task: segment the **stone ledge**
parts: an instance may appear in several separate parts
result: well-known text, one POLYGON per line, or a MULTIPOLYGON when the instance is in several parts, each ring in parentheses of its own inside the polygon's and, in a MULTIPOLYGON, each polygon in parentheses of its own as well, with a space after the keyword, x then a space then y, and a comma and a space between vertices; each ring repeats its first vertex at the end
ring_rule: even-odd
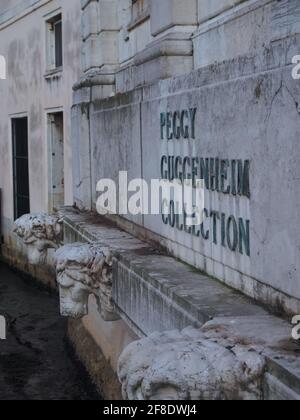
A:
POLYGON ((299 369, 299 348, 290 338, 290 326, 284 321, 271 315, 259 316, 253 316, 217 318, 196 329, 190 327, 181 331, 175 330, 154 333, 128 346, 120 356, 118 370, 118 375, 121 382, 124 398, 134 400, 138 396, 142 399, 159 399, 166 394, 173 400, 300 400, 299 389, 300 380, 299 369), (283 369, 277 369, 271 365, 277 365, 278 360, 283 369))
POLYGON ((295 393, 292 389, 287 386, 278 379, 272 375, 268 373, 265 374, 264 395, 266 400, 282 400, 286 401, 293 400, 300 400, 300 394, 295 393))
POLYGON ((145 50, 137 54, 134 59, 134 64, 138 66, 154 59, 156 59, 162 56, 193 56, 193 47, 190 34, 181 33, 172 33, 163 37, 158 40, 153 41, 145 50))
POLYGON ((187 74, 193 70, 193 46, 191 38, 191 34, 185 33, 170 33, 149 44, 146 49, 137 54, 130 65, 121 67, 116 74, 116 92, 118 93, 130 91, 138 87, 151 84, 156 81, 165 79, 180 75, 187 74))
POLYGON ((156 331, 162 331, 173 328, 180 329, 190 325, 199 326, 217 317, 267 315, 266 311, 239 292, 235 291, 195 269, 168 256, 121 230, 99 216, 86 213, 78 213, 70 211, 64 217, 65 233, 65 243, 84 242, 94 242, 110 248, 114 255, 113 296, 116 305, 122 316, 136 325, 139 331, 146 335, 156 331), (164 315, 157 313, 148 303, 157 300, 164 315), (143 325, 139 314, 148 309, 146 316, 147 322, 143 325), (135 295, 136 299, 133 305, 131 293, 135 295))
POLYGON ((145 336, 156 331, 164 331, 174 329, 182 329, 190 325, 198 327, 217 317, 251 316, 267 314, 262 308, 253 304, 249 299, 221 284, 217 281, 178 261, 173 258, 148 252, 143 255, 141 251, 115 254, 113 268, 114 274, 113 297, 118 309, 121 311, 121 315, 135 324, 145 336))
POLYGON ((102 69, 98 70, 91 71, 84 75, 78 82, 74 84, 73 89, 75 91, 79 90, 83 88, 89 88, 95 86, 113 86, 115 83, 115 73, 113 69, 101 70, 102 69))
POLYGON ((235 345, 246 345, 258 349, 266 359, 266 371, 264 375, 264 399, 285 399, 298 400, 300 396, 300 376, 299 345, 291 339, 292 326, 287 322, 270 314, 252 300, 177 260, 155 250, 149 245, 120 230, 99 216, 71 211, 65 214, 65 242, 70 243, 76 241, 100 243, 111 248, 114 257, 113 270, 113 298, 117 311, 128 325, 141 337, 150 335, 154 332, 163 332, 192 326, 200 329, 211 339, 224 340, 235 345))

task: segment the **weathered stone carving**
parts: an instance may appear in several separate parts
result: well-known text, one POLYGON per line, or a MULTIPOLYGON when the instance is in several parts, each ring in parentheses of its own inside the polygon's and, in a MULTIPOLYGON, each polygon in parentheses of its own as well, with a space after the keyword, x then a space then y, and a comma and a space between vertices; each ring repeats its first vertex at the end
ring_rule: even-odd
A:
POLYGON ((42 213, 38 213, 34 214, 27 214, 15 221, 14 231, 23 241, 27 248, 28 261, 33 265, 41 265, 46 262, 47 254, 47 250, 50 248, 57 249, 60 245, 62 230, 62 220, 60 216, 56 215, 50 215, 42 213))
POLYGON ((249 347, 239 345, 226 347, 222 341, 208 339, 201 330, 189 328, 181 332, 177 331, 160 333, 156 333, 139 341, 133 343, 125 349, 119 360, 118 374, 122 384, 123 398, 131 400, 228 400, 245 399, 256 400, 262 398, 262 380, 265 363, 264 358, 260 354, 249 347))
POLYGON ((59 249, 55 255, 57 275, 57 281, 59 285, 61 313, 64 316, 74 318, 80 318, 88 314, 88 299, 92 293, 96 298, 100 313, 104 320, 111 321, 118 319, 114 311, 114 306, 112 300, 112 256, 108 248, 95 243, 91 244, 74 243, 76 244, 67 245, 59 249))

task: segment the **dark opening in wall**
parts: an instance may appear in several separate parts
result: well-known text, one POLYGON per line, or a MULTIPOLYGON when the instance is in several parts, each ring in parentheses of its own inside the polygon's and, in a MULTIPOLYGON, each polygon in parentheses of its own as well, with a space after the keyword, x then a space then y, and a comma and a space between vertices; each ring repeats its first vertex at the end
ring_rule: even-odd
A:
POLYGON ((30 203, 29 180, 28 148, 28 120, 26 116, 25 118, 13 118, 12 120, 13 162, 14 199, 14 218, 16 219, 25 214, 30 213, 30 203))

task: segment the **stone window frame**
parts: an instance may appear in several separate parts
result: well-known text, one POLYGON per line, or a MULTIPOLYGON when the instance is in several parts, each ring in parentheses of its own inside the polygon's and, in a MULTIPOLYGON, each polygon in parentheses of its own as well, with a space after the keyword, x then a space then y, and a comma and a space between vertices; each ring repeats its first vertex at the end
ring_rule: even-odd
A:
POLYGON ((52 26, 58 22, 61 22, 61 25, 63 25, 63 16, 62 9, 60 8, 44 16, 46 35, 45 45, 46 51, 45 50, 46 56, 46 72, 45 77, 53 73, 58 73, 62 72, 63 68, 63 29, 62 31, 61 38, 62 60, 61 66, 56 66, 56 58, 57 60, 55 49, 55 41, 56 43, 54 32, 52 32, 52 26))

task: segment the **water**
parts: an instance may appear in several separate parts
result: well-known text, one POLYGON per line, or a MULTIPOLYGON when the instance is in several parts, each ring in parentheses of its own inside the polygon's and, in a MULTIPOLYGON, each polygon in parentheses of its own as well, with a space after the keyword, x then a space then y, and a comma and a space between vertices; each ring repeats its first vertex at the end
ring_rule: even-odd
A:
POLYGON ((74 357, 66 342, 66 320, 59 316, 58 297, 26 282, 4 265, 0 265, 0 316, 6 317, 7 339, 0 342, 0 400, 89 400, 98 399, 96 392, 90 383, 86 374, 74 357))

